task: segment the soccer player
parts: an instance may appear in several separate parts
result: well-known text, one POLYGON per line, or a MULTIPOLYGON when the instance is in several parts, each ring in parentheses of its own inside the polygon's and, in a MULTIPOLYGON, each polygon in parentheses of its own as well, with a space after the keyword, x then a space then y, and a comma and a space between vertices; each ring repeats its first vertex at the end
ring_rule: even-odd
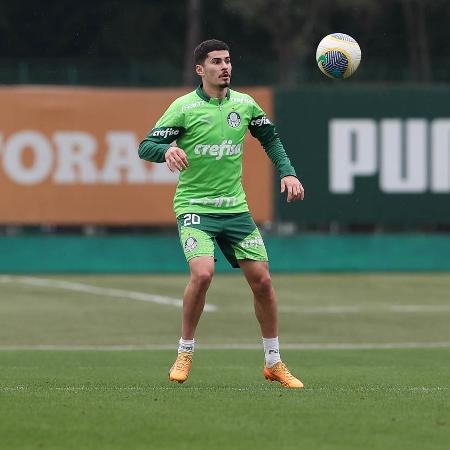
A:
POLYGON ((214 240, 234 268, 240 267, 253 293, 255 313, 261 329, 265 357, 263 374, 266 379, 280 382, 285 388, 303 388, 302 382, 293 376, 280 358, 276 299, 268 268, 268 258, 262 237, 250 214, 241 182, 243 143, 247 130, 258 139, 279 173, 281 180, 281 192, 287 192, 287 203, 304 199, 304 190, 288 158, 273 124, 251 96, 230 89, 232 67, 228 44, 213 39, 202 42, 194 51, 195 69, 202 81, 198 88, 174 101, 139 146, 139 156, 144 160, 166 164, 171 171, 179 171, 180 175, 174 199, 174 207, 181 242, 190 270, 190 280, 184 292, 181 333, 176 360, 169 372, 169 380, 183 383, 188 378, 195 345, 194 334, 205 304, 206 294, 214 273, 214 240))

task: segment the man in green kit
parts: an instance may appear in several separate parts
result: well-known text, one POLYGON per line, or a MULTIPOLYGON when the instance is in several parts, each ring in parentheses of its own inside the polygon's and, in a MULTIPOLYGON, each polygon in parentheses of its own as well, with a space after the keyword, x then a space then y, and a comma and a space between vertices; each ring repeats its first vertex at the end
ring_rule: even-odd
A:
POLYGON ((240 267, 253 293, 255 313, 260 325, 265 356, 263 374, 266 379, 280 382, 285 388, 303 388, 303 383, 292 375, 280 358, 276 299, 269 272, 267 254, 261 235, 250 214, 241 180, 242 170, 243 141, 247 130, 258 139, 279 173, 281 180, 281 192, 287 192, 287 203, 304 199, 304 190, 287 156, 273 124, 251 96, 229 89, 232 69, 228 44, 213 39, 202 42, 194 51, 195 69, 202 82, 196 90, 177 99, 173 102, 139 146, 139 156, 144 160, 166 164, 171 171, 181 171, 174 199, 174 210, 176 215, 181 243, 190 269, 190 280, 184 292, 181 335, 176 360, 169 372, 169 380, 183 383, 188 377, 195 345, 194 334, 205 304, 206 294, 214 273, 214 240, 233 267, 240 267))

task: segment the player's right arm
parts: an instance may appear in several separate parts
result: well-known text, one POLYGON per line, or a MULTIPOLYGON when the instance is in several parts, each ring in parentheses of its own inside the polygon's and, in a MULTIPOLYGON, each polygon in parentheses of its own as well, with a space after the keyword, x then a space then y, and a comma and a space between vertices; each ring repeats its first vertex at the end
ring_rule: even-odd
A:
POLYGON ((187 168, 189 164, 188 161, 187 156, 183 149, 175 146, 171 146, 165 153, 165 160, 168 167, 172 172, 181 171, 187 168))
POLYGON ((138 153, 140 158, 148 161, 160 163, 166 162, 168 167, 171 171, 187 169, 188 163, 187 156, 183 150, 176 145, 175 141, 181 137, 185 133, 184 120, 184 116, 177 101, 175 101, 169 107, 144 140, 140 143, 138 153))

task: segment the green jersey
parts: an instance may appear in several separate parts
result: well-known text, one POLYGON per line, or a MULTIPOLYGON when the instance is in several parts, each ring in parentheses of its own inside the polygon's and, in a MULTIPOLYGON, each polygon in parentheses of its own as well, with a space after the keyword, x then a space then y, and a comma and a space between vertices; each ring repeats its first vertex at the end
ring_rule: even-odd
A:
POLYGON ((290 175, 297 176, 285 152, 274 126, 260 107, 249 95, 228 89, 226 97, 221 100, 208 97, 200 85, 196 90, 175 100, 170 106, 139 146, 139 156, 143 159, 155 162, 164 162, 167 149, 176 141, 176 145, 185 151, 190 166, 181 172, 174 199, 174 210, 177 217, 186 213, 220 214, 225 213, 239 213, 249 211, 241 180, 242 171, 243 142, 247 130, 260 141, 266 152, 278 170, 281 178, 290 175))

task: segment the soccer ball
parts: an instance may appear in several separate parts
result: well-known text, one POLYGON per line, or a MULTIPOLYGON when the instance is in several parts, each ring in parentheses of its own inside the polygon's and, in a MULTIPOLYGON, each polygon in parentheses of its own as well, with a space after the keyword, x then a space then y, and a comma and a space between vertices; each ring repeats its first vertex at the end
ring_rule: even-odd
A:
POLYGON ((361 50, 356 40, 347 34, 339 33, 334 33, 324 37, 320 42, 317 48, 316 55, 316 61, 321 71, 330 78, 339 79, 348 78, 355 72, 359 65, 361 60, 361 50))

